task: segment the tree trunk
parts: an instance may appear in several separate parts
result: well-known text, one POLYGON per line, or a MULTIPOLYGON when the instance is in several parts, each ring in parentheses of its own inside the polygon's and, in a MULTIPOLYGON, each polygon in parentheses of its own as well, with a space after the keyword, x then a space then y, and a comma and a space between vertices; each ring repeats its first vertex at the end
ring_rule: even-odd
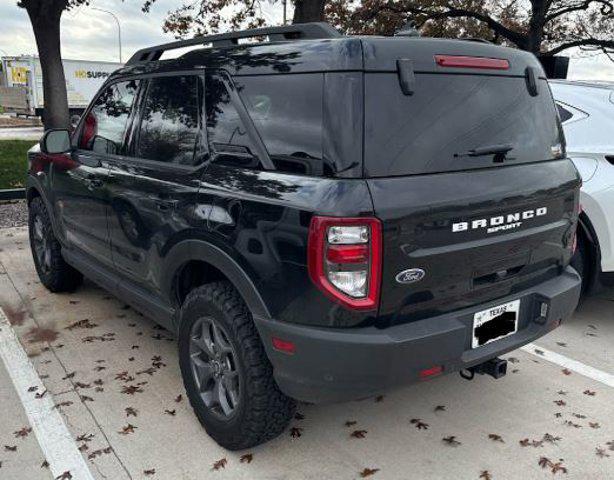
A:
POLYGON ((324 7, 327 0, 294 0, 294 11, 293 24, 300 23, 324 21, 324 7))
POLYGON ((541 50, 541 46, 543 41, 543 34, 545 18, 547 7, 545 0, 532 0, 532 6, 531 15, 529 21, 529 30, 527 33, 527 44, 525 49, 539 56, 541 50))
POLYGON ((69 115, 66 84, 64 71, 61 58, 60 43, 60 21, 63 8, 53 9, 49 8, 43 9, 35 7, 26 8, 31 21, 37 46, 42 71, 43 81, 44 107, 43 122, 46 129, 53 128, 69 128, 69 115))

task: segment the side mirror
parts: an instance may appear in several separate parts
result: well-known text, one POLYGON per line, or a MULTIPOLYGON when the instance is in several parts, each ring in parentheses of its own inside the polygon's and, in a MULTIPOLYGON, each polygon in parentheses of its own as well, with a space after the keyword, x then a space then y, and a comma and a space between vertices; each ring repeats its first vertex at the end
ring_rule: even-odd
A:
POLYGON ((45 131, 40 141, 40 148, 42 153, 51 154, 58 154, 67 152, 71 150, 70 136, 67 129, 53 129, 45 131))

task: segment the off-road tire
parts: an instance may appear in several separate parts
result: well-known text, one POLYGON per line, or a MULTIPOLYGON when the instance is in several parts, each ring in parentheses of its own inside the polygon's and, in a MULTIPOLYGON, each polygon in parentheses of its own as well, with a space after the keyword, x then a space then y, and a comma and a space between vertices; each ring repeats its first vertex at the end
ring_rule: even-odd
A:
POLYGON ((296 402, 282 393, 279 389, 273 377, 273 368, 267 357, 260 338, 249 311, 241 296, 229 282, 221 281, 200 286, 189 293, 182 306, 178 341, 180 366, 187 395, 197 417, 209 435, 220 445, 230 450, 240 450, 252 447, 277 437, 286 429, 296 410, 296 402), (221 419, 209 410, 202 399, 192 372, 190 356, 190 346, 193 323, 204 317, 209 317, 219 323, 225 332, 235 352, 239 369, 240 400, 235 412, 231 418, 221 419))
POLYGON ((67 263, 62 256, 61 251, 61 246, 54 233, 48 211, 41 197, 36 197, 29 204, 29 215, 28 220, 30 244, 34 262, 40 281, 46 288, 52 292, 68 292, 73 291, 82 284, 83 280, 82 274, 67 263), (43 237, 49 252, 48 267, 43 266, 35 251, 36 235, 35 231, 37 219, 40 219, 40 223, 43 237))

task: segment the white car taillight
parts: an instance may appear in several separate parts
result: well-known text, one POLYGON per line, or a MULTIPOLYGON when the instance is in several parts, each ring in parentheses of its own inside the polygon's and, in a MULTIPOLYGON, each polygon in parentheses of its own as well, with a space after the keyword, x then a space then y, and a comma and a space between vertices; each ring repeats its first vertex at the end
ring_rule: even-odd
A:
POLYGON ((313 282, 332 299, 354 309, 376 309, 379 302, 379 293, 381 274, 381 222, 374 218, 342 218, 314 216, 310 225, 308 263, 310 276, 313 282))

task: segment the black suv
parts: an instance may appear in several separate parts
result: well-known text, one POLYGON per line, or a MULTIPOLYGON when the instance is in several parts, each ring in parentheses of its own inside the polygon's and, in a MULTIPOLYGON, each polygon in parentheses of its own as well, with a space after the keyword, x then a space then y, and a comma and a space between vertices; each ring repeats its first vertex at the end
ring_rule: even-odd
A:
POLYGON ((75 289, 85 275, 177 334, 181 369, 189 401, 209 434, 227 449, 243 449, 263 442, 280 434, 294 415, 296 401, 319 402, 344 401, 374 395, 392 386, 414 382, 449 372, 505 374, 505 361, 496 357, 542 336, 571 315, 579 298, 580 278, 568 265, 573 248, 580 182, 573 164, 567 159, 560 122, 542 67, 532 54, 479 42, 408 37, 343 37, 326 24, 304 24, 205 37, 140 50, 104 83, 70 138, 66 130, 47 131, 38 147, 29 152, 28 198, 31 244, 40 281, 53 292, 75 289), (183 47, 197 47, 174 59, 161 59, 166 51, 183 47))

